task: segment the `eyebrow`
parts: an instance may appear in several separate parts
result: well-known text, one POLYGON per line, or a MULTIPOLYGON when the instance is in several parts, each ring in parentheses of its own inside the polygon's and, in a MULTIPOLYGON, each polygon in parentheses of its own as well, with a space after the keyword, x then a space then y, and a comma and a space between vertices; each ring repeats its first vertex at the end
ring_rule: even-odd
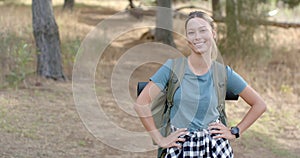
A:
MULTIPOLYGON (((196 29, 203 28, 206 28, 206 26, 201 26, 197 28, 196 29)), ((188 28, 187 30, 195 29, 195 28, 188 28)))

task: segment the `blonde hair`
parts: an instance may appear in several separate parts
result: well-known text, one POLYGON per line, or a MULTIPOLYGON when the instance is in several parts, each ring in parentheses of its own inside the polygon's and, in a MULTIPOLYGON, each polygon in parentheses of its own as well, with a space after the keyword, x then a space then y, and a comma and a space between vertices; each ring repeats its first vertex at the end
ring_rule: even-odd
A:
POLYGON ((201 18, 208 22, 210 26, 211 26, 213 30, 215 29, 214 25, 214 21, 207 13, 200 11, 193 11, 195 12, 190 12, 187 19, 186 20, 185 25, 185 29, 186 29, 188 21, 193 18, 197 18, 195 17, 201 18))
MULTIPOLYGON (((206 21, 211 26, 212 30, 215 30, 214 21, 207 13, 200 11, 194 11, 189 13, 188 17, 185 22, 185 31, 187 27, 187 23, 190 22, 188 21, 194 18, 200 18, 206 21)), ((217 39, 213 38, 212 43, 211 57, 213 60, 217 60, 216 59, 218 55, 218 49, 216 44, 216 40, 217 39)))

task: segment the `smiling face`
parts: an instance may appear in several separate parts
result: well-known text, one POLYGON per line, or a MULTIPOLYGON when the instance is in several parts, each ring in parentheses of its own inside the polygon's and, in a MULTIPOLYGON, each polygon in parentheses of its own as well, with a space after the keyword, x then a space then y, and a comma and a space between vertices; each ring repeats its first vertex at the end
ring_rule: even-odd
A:
POLYGON ((186 31, 187 39, 194 45, 195 49, 193 49, 193 52, 198 53, 204 54, 205 53, 210 52, 214 39, 215 35, 215 33, 211 26, 208 22, 201 18, 197 17, 189 19, 189 20, 186 25, 186 31))

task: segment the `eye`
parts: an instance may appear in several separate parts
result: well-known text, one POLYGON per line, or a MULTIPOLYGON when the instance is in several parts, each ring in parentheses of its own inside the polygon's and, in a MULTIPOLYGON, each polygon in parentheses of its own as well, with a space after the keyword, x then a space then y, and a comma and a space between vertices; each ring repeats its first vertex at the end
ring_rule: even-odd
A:
POLYGON ((192 35, 196 32, 193 31, 190 31, 189 30, 188 35, 192 35))
POLYGON ((199 31, 203 33, 204 31, 205 33, 206 29, 200 29, 199 31))

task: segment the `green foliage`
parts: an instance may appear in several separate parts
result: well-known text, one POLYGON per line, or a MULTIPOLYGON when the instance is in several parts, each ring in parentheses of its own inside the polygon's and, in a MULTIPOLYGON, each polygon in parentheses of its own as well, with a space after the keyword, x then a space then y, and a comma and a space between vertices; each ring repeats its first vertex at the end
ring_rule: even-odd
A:
POLYGON ((270 57, 269 37, 269 33, 267 27, 260 26, 259 21, 264 20, 265 16, 264 15, 266 11, 263 7, 259 7, 260 0, 243 1, 239 1, 227 0, 226 3, 226 21, 225 19, 226 26, 220 27, 219 32, 223 38, 221 38, 219 43, 219 47, 222 52, 226 54, 237 55, 241 56, 246 57, 250 55, 256 57, 261 57, 261 55, 265 57, 270 57))
POLYGON ((1 51, 0 60, 1 65, 0 74, 1 72, 0 81, 0 87, 4 87, 8 86, 16 88, 25 78, 26 75, 33 72, 33 71, 31 67, 33 59, 32 55, 33 49, 32 45, 27 42, 23 39, 19 37, 16 33, 6 32, 4 33, 0 33, 0 53, 1 51))
POLYGON ((299 5, 300 4, 300 0, 279 0, 281 1, 285 4, 287 4, 289 8, 293 8, 299 5))
POLYGON ((17 87, 25 78, 27 74, 32 73, 33 70, 30 70, 30 68, 28 68, 29 63, 33 61, 32 54, 32 53, 27 43, 21 42, 16 45, 16 46, 11 49, 13 49, 11 53, 12 53, 10 57, 12 62, 12 64, 10 68, 10 72, 5 76, 5 80, 8 82, 9 86, 17 87))
POLYGON ((65 41, 62 41, 61 46, 62 57, 63 61, 63 66, 64 64, 65 69, 67 69, 67 75, 71 75, 75 58, 76 55, 81 43, 81 41, 79 37, 78 37, 74 39, 69 39, 65 41))

